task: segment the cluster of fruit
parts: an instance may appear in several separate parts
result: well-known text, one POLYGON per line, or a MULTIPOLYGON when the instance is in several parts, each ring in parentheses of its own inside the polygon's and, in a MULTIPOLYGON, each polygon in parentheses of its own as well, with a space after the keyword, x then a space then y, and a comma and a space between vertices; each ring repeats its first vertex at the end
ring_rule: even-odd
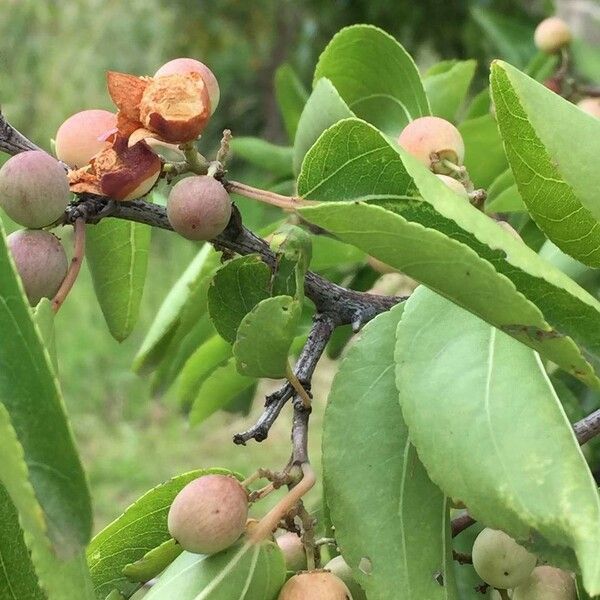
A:
MULTIPOLYGON (((168 526, 170 534, 185 551, 200 554, 211 555, 225 550, 237 542, 242 536, 250 534, 256 522, 248 517, 248 493, 237 479, 226 475, 211 474, 203 476, 191 482, 181 490, 172 503, 168 516, 168 526)), ((305 549, 300 536, 294 532, 284 532, 274 538, 283 554, 287 570, 294 573, 280 590, 279 600, 297 600, 309 598, 318 598, 332 600, 367 600, 364 592, 353 578, 351 570, 341 556, 332 559, 323 569, 307 570, 307 559, 305 549)))
MULTIPOLYGON (((559 17, 554 16, 546 19, 539 23, 534 34, 534 41, 536 46, 539 50, 548 54, 555 54, 561 52, 568 47, 573 37, 571 29, 567 23, 559 17)), ((577 101, 577 106, 582 110, 600 119, 600 98, 585 96, 577 101)), ((551 77, 544 82, 548 88, 557 93, 562 93, 562 83, 561 78, 551 77)))
MULTIPOLYGON (((120 201, 127 201, 142 197, 152 189, 161 174, 164 161, 186 160, 180 145, 192 142, 199 136, 219 102, 219 86, 212 72, 201 62, 186 57, 167 62, 151 78, 115 73, 108 73, 109 91, 119 110, 117 114, 98 109, 84 110, 69 117, 58 129, 55 140, 56 159, 40 149, 24 152, 9 159, 0 170, 0 205, 11 219, 26 228, 8 236, 8 245, 21 278, 30 304, 35 307, 42 297, 53 298, 68 271, 68 260, 60 240, 46 229, 59 223, 71 198, 71 192, 96 194, 120 201)), ((194 175, 181 180, 171 190, 167 206, 168 219, 176 232, 191 240, 209 240, 221 233, 231 218, 231 204, 228 193, 220 182, 208 175, 194 175)))
MULTIPOLYGON (((576 600, 577 595, 574 577, 571 573, 557 568, 545 565, 536 566, 537 558, 502 531, 486 528, 480 532, 473 545, 472 556, 474 569, 484 582, 498 590, 512 590, 506 593, 514 600, 576 600)), ((496 590, 492 596, 498 600, 502 597, 496 590)))

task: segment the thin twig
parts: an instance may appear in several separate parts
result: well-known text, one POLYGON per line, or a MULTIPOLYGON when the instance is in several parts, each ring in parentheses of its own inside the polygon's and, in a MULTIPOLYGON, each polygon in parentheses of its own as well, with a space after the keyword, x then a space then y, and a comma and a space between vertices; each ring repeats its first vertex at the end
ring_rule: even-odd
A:
POLYGON ((458 535, 463 531, 477 522, 466 512, 452 519, 451 526, 452 537, 456 537, 458 535))
POLYGON ((238 194, 246 197, 255 200, 276 206, 281 208, 294 210, 299 207, 315 204, 314 202, 303 200, 302 198, 282 195, 271 191, 264 190, 236 181, 223 181, 224 186, 229 192, 238 194))
MULTIPOLYGON (((335 328, 335 322, 333 316, 318 314, 313 319, 313 324, 307 340, 295 366, 295 374, 304 389, 308 392, 310 391, 310 381, 317 364, 335 328)), ((290 383, 286 382, 281 388, 266 398, 265 409, 254 426, 247 431, 236 434, 233 439, 234 443, 243 445, 251 439, 261 442, 267 437, 270 429, 277 418, 281 410, 288 400, 295 396, 295 390, 290 383)), ((296 439, 298 446, 293 455, 293 462, 303 462, 307 455, 306 449, 302 450, 302 442, 301 430, 296 430, 296 439)), ((298 427, 305 416, 295 415, 299 410, 298 406, 295 410, 294 419, 299 419, 298 427)), ((307 421, 309 411, 305 409, 307 421)))
POLYGON ((250 543, 258 543, 269 536, 278 526, 281 519, 285 517, 290 510, 292 510, 297 503, 314 485, 316 481, 315 473, 309 463, 301 464, 302 478, 297 485, 290 490, 260 521, 253 530, 250 536, 250 543))
POLYGON ((600 434, 600 409, 598 409, 574 424, 573 427, 575 434, 580 445, 584 444, 596 436, 600 434))
POLYGON ((77 218, 74 223, 74 251, 68 271, 60 287, 52 301, 52 309, 56 314, 60 308, 76 282, 78 276, 84 259, 85 251, 85 242, 86 226, 85 221, 81 218, 77 218))
POLYGON ((462 565, 467 564, 472 564, 473 562, 472 555, 455 551, 453 549, 452 554, 453 560, 457 562, 462 565))

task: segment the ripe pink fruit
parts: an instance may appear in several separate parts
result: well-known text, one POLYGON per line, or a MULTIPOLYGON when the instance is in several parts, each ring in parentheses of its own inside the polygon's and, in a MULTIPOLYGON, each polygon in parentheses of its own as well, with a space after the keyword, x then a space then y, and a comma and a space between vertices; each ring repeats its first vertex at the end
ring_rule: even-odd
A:
POLYGON ((327 571, 320 570, 299 573, 290 578, 282 588, 277 600, 306 600, 310 599, 319 600, 352 600, 352 596, 344 582, 335 575, 327 571))
POLYGON ((110 144, 100 138, 115 129, 117 120, 115 114, 105 110, 92 109, 79 112, 69 117, 60 127, 57 132, 55 142, 55 150, 58 158, 72 168, 80 168, 87 164, 91 158, 110 144))
POLYGON ((50 298, 54 297, 67 273, 68 265, 66 254, 62 245, 56 236, 46 231, 40 230, 19 230, 7 236, 7 244, 31 306, 36 306, 43 297, 50 298))
POLYGON ((292 532, 286 532, 276 538, 276 542, 284 556, 287 570, 295 572, 306 569, 307 565, 306 553, 302 542, 300 536, 292 532))
POLYGON ((225 475, 209 474, 194 480, 183 488, 172 503, 168 516, 168 526, 170 534, 180 544, 183 549, 193 553, 206 554, 214 554, 232 545, 244 533, 248 512, 248 501, 246 491, 236 479, 225 475))
POLYGON ((572 37, 571 29, 565 21, 558 17, 553 16, 543 20, 538 25, 534 34, 534 41, 537 48, 545 53, 552 54, 556 52, 571 41, 572 37))
POLYGON ((191 58, 177 58, 166 63, 158 69, 154 76, 155 78, 168 75, 195 72, 199 73, 207 86, 210 102, 211 116, 215 111, 220 99, 220 91, 217 79, 209 68, 201 62, 191 58))
POLYGON ((457 194, 463 198, 469 200, 468 194, 463 184, 456 179, 452 177, 446 175, 440 174, 435 174, 443 183, 457 194))
POLYGON ((406 126, 398 138, 398 144, 405 150, 415 157, 426 166, 437 173, 448 174, 453 172, 436 159, 445 159, 457 165, 462 165, 465 153, 464 142, 460 133, 454 125, 447 121, 438 117, 427 116, 416 119, 406 126))
POLYGON ((228 224, 232 210, 229 196, 222 184, 212 177, 208 176, 192 176, 179 181, 171 190, 167 204, 167 215, 170 223, 174 230, 187 239, 199 241, 212 239, 222 232, 228 224))
POLYGON ((589 97, 581 100, 577 103, 578 107, 585 112, 595 117, 600 118, 600 98, 589 97))
POLYGON ((0 169, 0 204, 10 218, 21 225, 31 228, 38 228, 46 226, 57 220, 63 213, 70 199, 69 185, 65 170, 56 159, 42 151, 27 151, 11 157, 0 169))

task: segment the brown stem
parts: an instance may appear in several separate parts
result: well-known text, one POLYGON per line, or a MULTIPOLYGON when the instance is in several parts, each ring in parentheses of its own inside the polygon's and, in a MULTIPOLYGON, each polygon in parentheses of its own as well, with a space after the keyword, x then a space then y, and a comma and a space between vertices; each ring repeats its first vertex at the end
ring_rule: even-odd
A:
POLYGON ((458 535, 463 531, 477 522, 466 512, 452 519, 451 525, 452 537, 456 537, 458 535))
POLYGON ((52 308, 55 313, 59 310, 73 287, 78 276, 84 259, 85 251, 86 224, 83 218, 77 218, 73 224, 74 230, 74 251, 68 271, 60 287, 52 301, 52 308))
POLYGON ((314 485, 316 481, 315 473, 309 463, 305 463, 301 465, 303 476, 299 483, 288 492, 259 522, 253 530, 250 536, 250 543, 258 543, 267 538, 278 527, 280 520, 286 516, 294 507, 297 503, 314 485))
POLYGON ((310 201, 306 201, 299 197, 292 197, 279 194, 267 190, 263 190, 237 181, 225 181, 224 179, 223 183, 227 191, 241 195, 251 199, 256 200, 282 208, 293 210, 302 206, 307 206, 315 203, 310 201))
POLYGON ((594 437, 600 434, 600 409, 598 409, 574 424, 573 427, 575 434, 580 445, 583 445, 594 437))
POLYGON ((472 556, 469 554, 458 552, 454 550, 452 552, 453 560, 457 562, 462 565, 467 564, 472 564, 473 562, 472 556))

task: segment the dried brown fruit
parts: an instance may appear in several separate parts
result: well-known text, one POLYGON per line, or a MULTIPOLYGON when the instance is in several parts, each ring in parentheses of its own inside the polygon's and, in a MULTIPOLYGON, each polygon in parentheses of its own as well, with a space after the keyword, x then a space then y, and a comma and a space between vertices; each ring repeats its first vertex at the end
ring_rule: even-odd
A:
POLYGON ((116 200, 125 201, 136 199, 148 193, 157 181, 161 171, 161 162, 159 158, 143 140, 128 148, 126 138, 119 136, 111 147, 107 148, 93 158, 88 166, 68 173, 72 191, 76 193, 90 193, 109 197, 116 200))
POLYGON ((140 104, 140 121, 144 127, 158 134, 162 140, 173 143, 183 143, 195 140, 201 133, 210 119, 210 103, 207 86, 199 73, 187 73, 164 76, 151 80, 144 92, 140 104))
POLYGON ((140 117, 140 104, 145 90, 149 83, 149 79, 127 74, 110 71, 107 74, 107 86, 109 94, 111 98, 119 110, 117 117, 117 126, 121 135, 127 137, 141 126, 140 117))
POLYGON ((211 70, 203 63, 197 60, 190 58, 177 58, 166 63, 158 69, 154 76, 155 78, 179 73, 185 73, 196 72, 201 75, 207 87, 211 106, 210 111, 212 116, 218 105, 220 98, 220 91, 217 79, 211 70))

